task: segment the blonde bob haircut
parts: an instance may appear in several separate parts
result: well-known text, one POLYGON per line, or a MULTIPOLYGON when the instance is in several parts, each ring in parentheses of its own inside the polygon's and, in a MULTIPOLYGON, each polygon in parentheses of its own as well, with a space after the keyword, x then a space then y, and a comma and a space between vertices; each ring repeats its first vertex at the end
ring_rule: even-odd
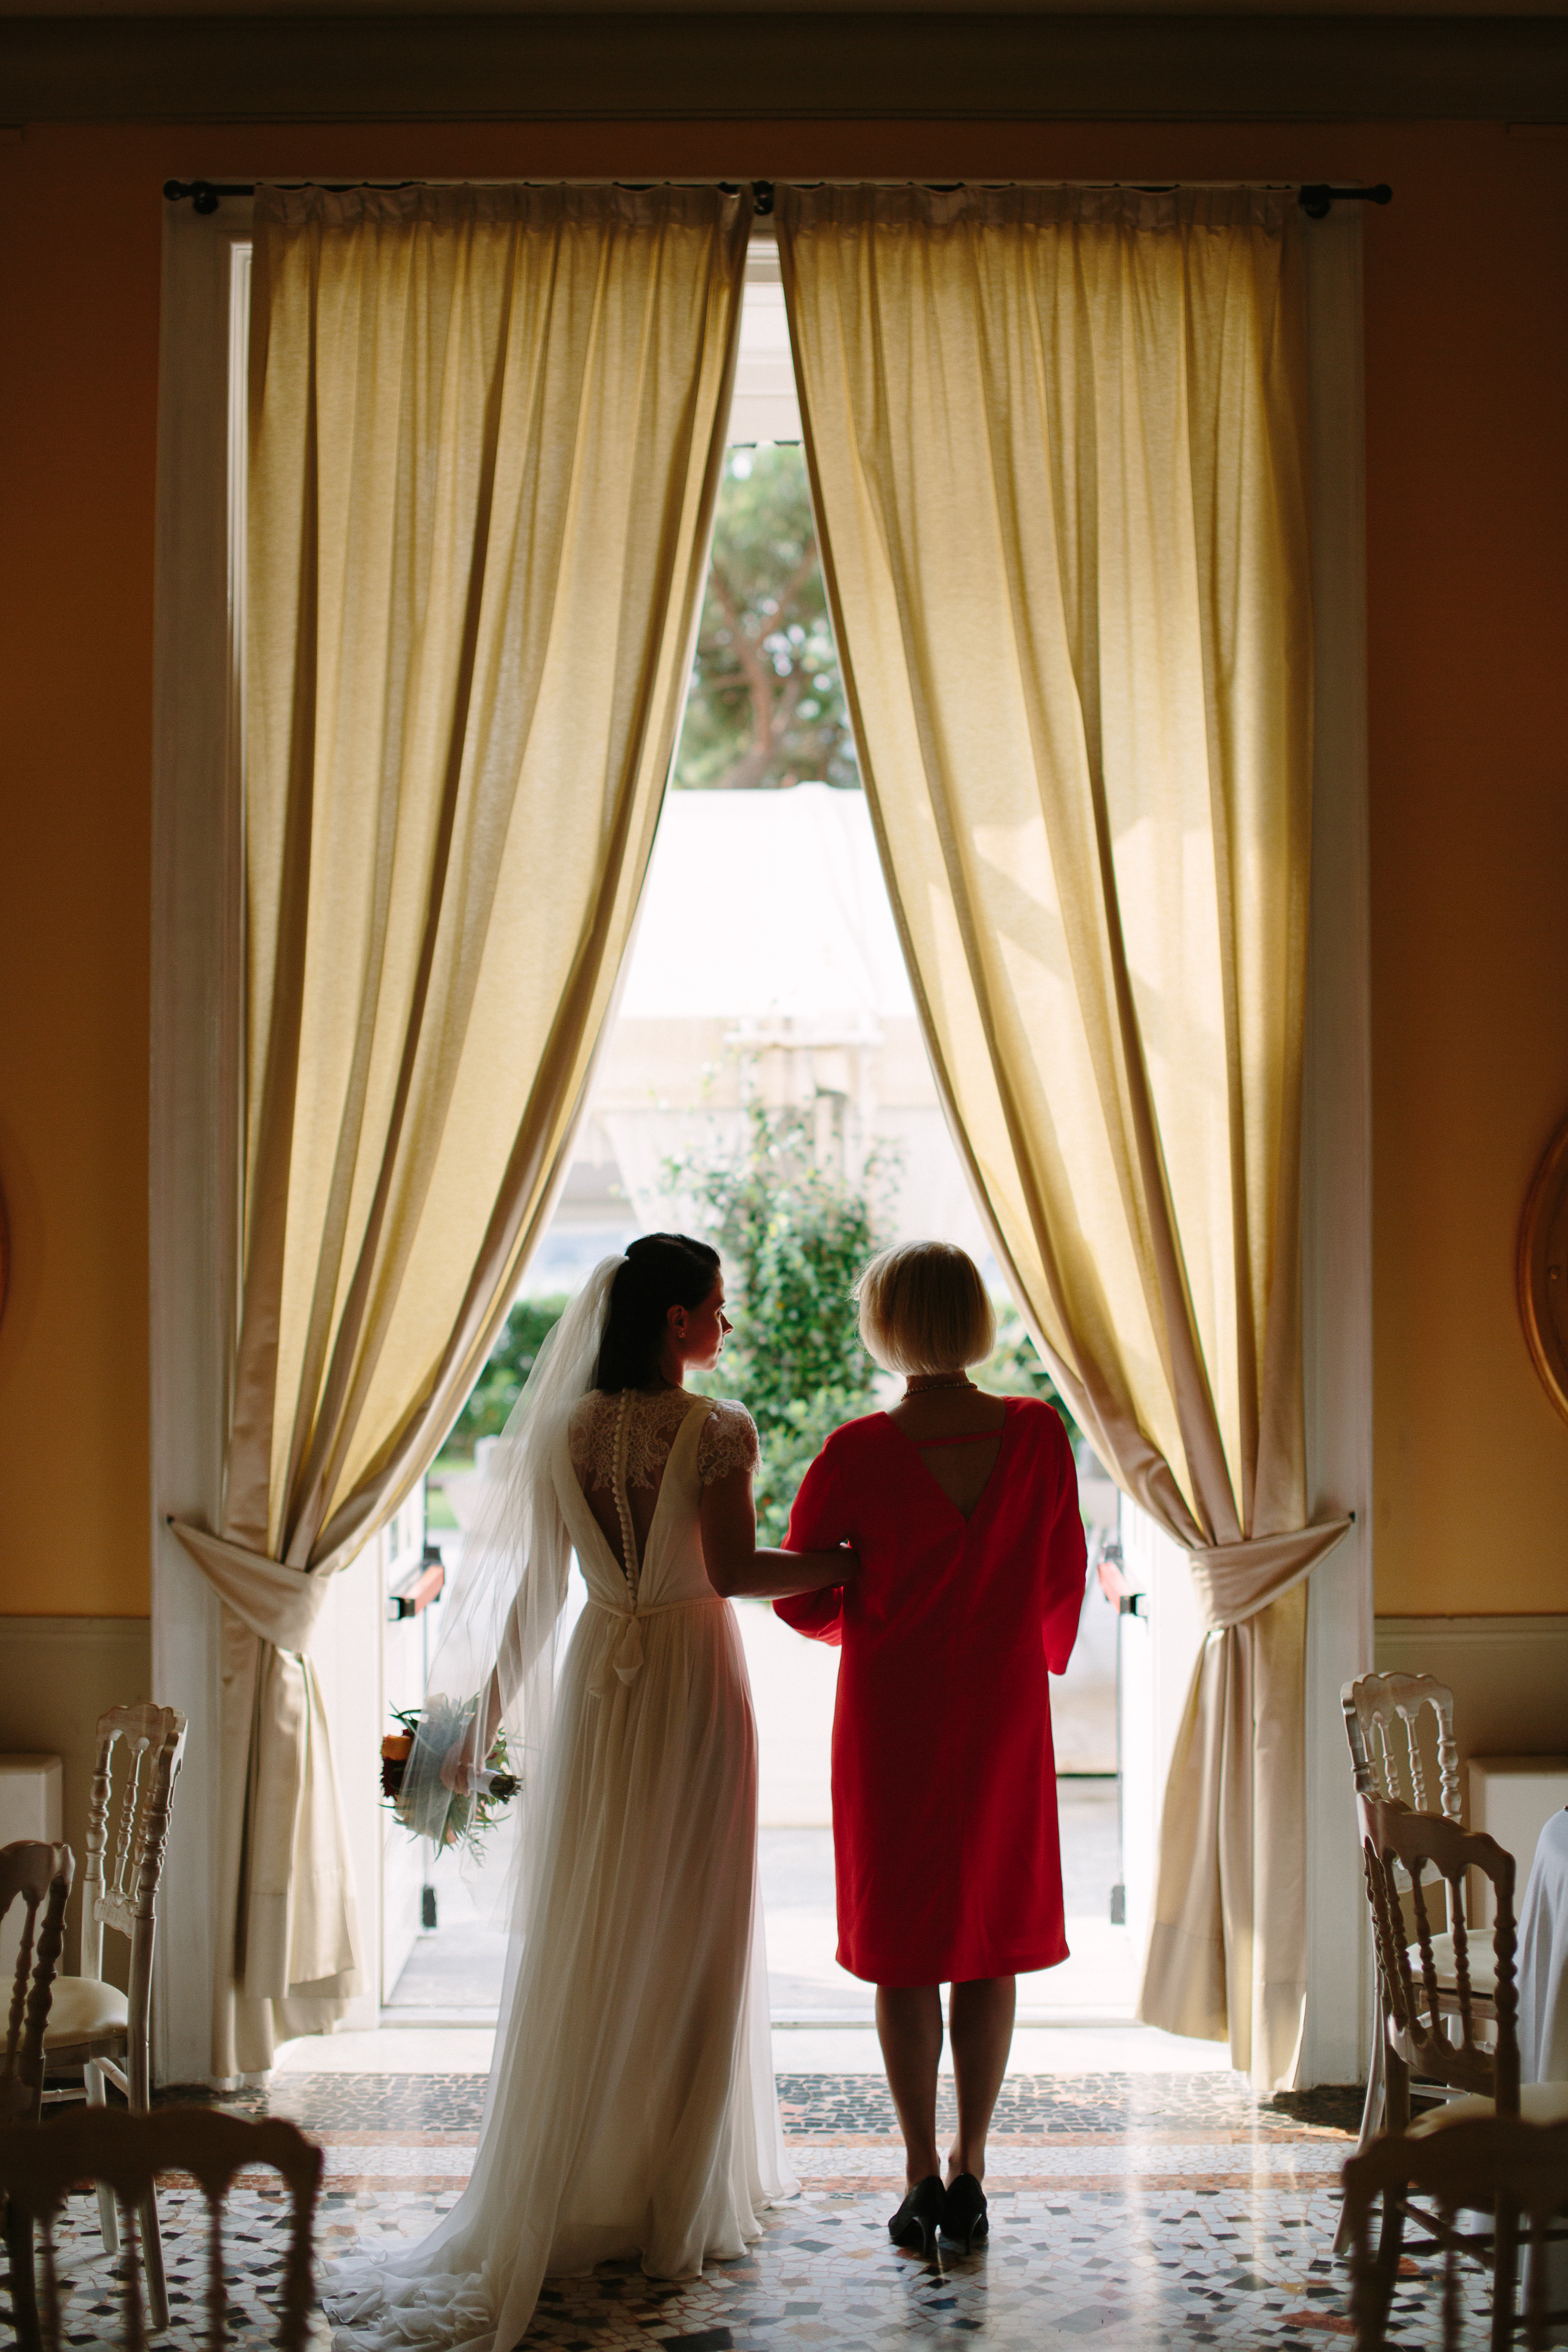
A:
POLYGON ((855 1287, 860 1337, 870 1356, 885 1369, 910 1376, 956 1372, 988 1357, 995 1342, 994 1313, 978 1270, 964 1250, 944 1242, 913 1242, 887 1250, 870 1262, 855 1287))

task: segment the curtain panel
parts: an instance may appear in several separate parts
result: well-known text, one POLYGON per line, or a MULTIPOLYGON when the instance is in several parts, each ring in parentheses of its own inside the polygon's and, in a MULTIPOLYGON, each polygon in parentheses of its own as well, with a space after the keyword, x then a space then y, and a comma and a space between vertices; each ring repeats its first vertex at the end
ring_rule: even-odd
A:
POLYGON ((750 201, 715 189, 513 187, 257 192, 251 338, 245 827, 247 933, 243 1292, 222 1528, 180 1533, 224 1602, 222 1915, 212 2063, 220 2078, 268 2067, 276 2036, 328 2026, 357 1987, 363 1957, 326 1722, 308 1650, 326 1578, 354 1557, 429 1465, 488 1352, 550 1209, 630 929, 685 698, 734 363, 750 201))
POLYGON ((1262 190, 779 189, 778 236, 829 593, 866 788, 935 1074, 999 1257, 1065 1399, 1123 1488, 1187 1549, 1209 1626, 1169 1780, 1141 2015, 1178 2032, 1229 2039, 1234 2063, 1270 2088, 1292 2078, 1303 2011, 1305 1576, 1344 1529, 1308 1523, 1300 1293, 1300 1096, 1309 877, 1311 672, 1302 272, 1295 202, 1262 190))

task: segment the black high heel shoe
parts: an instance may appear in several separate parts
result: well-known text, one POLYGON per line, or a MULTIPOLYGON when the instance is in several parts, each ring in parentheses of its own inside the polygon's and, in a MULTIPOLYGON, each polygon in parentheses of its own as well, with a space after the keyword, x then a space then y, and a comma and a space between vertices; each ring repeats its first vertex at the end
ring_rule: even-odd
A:
POLYGON ((940 2177, 933 2174, 911 2188, 888 2225, 890 2237, 895 2244, 912 2248, 918 2244, 927 2257, 934 2252, 945 2207, 945 2194, 940 2177))
POLYGON ((946 2189, 940 2224, 942 2238, 960 2245, 966 2255, 988 2239, 987 2201, 978 2179, 965 2172, 955 2177, 946 2189))

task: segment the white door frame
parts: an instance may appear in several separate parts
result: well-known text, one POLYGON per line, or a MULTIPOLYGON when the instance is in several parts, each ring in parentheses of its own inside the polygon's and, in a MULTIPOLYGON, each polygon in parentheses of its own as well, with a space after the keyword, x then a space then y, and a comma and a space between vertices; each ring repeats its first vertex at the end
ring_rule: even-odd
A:
POLYGON ((1350 1532, 1309 1580, 1306 1705, 1308 1998, 1300 2083, 1363 2081, 1368 2054, 1370 1951, 1353 1797, 1339 1694, 1342 1684, 1373 1666, 1373 1444, 1371 980, 1367 733, 1362 206, 1348 204, 1307 226, 1315 665, 1313 856, 1303 1135, 1303 1286, 1309 1519, 1354 1516, 1350 1532))
POLYGON ((166 1525, 171 1515, 218 1528, 238 1286, 242 1017, 241 779, 232 567, 243 560, 243 505, 229 477, 235 404, 245 398, 229 350, 235 247, 248 242, 251 203, 225 198, 216 217, 166 204, 163 227, 155 590, 150 1116, 151 1550, 153 1690, 189 1717, 188 1747, 173 1811, 156 1962, 153 2063, 156 2082, 205 2083, 212 2078, 221 1647, 217 1599, 166 1525))

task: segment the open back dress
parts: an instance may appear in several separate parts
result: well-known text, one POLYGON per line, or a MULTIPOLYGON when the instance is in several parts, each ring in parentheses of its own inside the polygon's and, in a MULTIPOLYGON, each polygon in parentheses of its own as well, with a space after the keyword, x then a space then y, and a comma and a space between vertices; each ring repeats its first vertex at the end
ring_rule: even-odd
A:
POLYGON ((651 2276, 689 2278, 708 2258, 732 2259, 760 2234, 759 2210, 789 2190, 772 2066, 766 1970, 756 1885, 757 1745, 745 1662, 733 1606, 714 1592, 705 1571, 699 1517, 702 1485, 756 1461, 756 1433, 742 1408, 676 1391, 587 1395, 574 1411, 552 1467, 554 1493, 587 1592, 561 1670, 540 1804, 538 1851, 521 1895, 479 2146, 469 2186, 439 2229, 413 2252, 366 2270, 345 2264, 327 2291, 339 2347, 424 2346, 510 2352, 528 2326, 546 2275, 584 2273, 604 2260, 637 2256, 651 2276), (584 1486, 615 1490, 623 1529, 631 1528, 630 1488, 658 1486, 652 1524, 633 1569, 616 1556, 586 1501, 584 1486))

